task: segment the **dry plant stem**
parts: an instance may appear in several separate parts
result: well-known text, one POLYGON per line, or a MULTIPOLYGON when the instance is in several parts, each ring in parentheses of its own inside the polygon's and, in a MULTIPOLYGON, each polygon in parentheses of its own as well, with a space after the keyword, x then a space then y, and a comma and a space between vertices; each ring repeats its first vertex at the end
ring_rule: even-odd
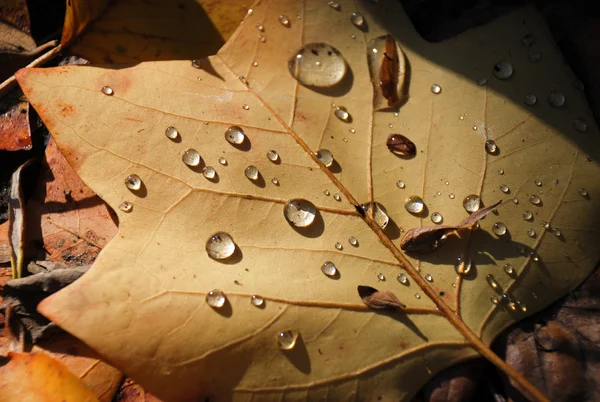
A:
MULTIPOLYGON (((398 248, 394 244, 373 219, 370 213, 364 215, 364 220, 376 234, 382 243, 391 251, 395 258, 399 261, 414 281, 423 291, 439 308, 443 314, 464 337, 474 349, 512 379, 532 400, 541 401, 548 401, 547 397, 518 372, 499 357, 474 334, 461 319, 458 314, 452 310, 426 282, 398 248)), ((315 154, 308 146, 292 129, 286 122, 282 120, 268 104, 250 89, 257 99, 279 122, 305 151, 317 163, 320 168, 338 188, 351 203, 358 208, 360 204, 337 178, 323 163, 319 161, 315 154)), ((224 66, 228 68, 232 75, 236 76, 226 63, 219 57, 224 66)))
MULTIPOLYGON (((62 49, 62 45, 59 45, 37 58, 27 65, 26 64, 25 68, 36 67, 41 65, 47 62, 59 54, 62 49)), ((0 97, 4 95, 16 83, 16 79, 14 75, 13 75, 0 84, 0 97)), ((51 41, 34 49, 28 53, 36 54, 38 52, 52 46, 56 45, 57 41, 51 41)))

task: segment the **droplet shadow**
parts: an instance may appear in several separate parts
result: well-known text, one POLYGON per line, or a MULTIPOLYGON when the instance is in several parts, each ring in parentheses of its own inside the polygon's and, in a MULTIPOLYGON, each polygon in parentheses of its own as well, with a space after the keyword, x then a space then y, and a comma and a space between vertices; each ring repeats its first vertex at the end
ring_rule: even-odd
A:
POLYGON ((194 166, 186 165, 191 171, 202 174, 204 167, 206 166, 205 163, 204 159, 200 158, 198 165, 194 166))
POLYGON ((230 145, 239 150, 245 152, 249 151, 251 148, 251 142, 250 138, 246 135, 244 139, 241 144, 230 143, 230 145))
POLYGON ((258 187, 263 188, 267 187, 266 186, 266 182, 262 174, 259 170, 257 178, 254 180, 248 178, 248 180, 258 187))
POLYGON ((334 159, 332 163, 328 168, 332 173, 340 173, 342 172, 342 168, 340 164, 334 159))
POLYGON ((222 306, 218 308, 210 306, 216 312, 222 316, 226 318, 230 318, 232 315, 233 311, 232 306, 228 299, 226 297, 224 302, 223 306, 222 306))
POLYGON ((400 229, 392 218, 389 218, 388 224, 387 225, 383 230, 386 235, 392 240, 395 240, 401 237, 402 233, 401 229, 400 229))
POLYGON ((140 188, 136 190, 127 187, 131 193, 140 198, 144 198, 147 197, 148 192, 145 183, 142 181, 141 180, 140 188))
POLYGON ((228 265, 233 265, 237 264, 242 261, 243 257, 243 253, 240 247, 236 244, 236 246, 234 252, 230 257, 223 259, 215 259, 216 262, 228 265))
POLYGON ((310 374, 312 369, 309 355, 301 334, 297 338, 295 346, 289 350, 282 350, 284 356, 300 371, 305 374, 310 374))

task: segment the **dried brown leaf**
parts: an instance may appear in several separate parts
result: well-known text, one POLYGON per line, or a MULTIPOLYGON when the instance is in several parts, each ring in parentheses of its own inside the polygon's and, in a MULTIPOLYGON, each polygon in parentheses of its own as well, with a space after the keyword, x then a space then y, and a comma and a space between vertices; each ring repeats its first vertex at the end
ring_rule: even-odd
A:
POLYGON ((364 304, 373 309, 389 309, 393 310, 406 308, 405 304, 401 303, 395 294, 389 291, 381 291, 369 286, 358 286, 358 292, 364 304))

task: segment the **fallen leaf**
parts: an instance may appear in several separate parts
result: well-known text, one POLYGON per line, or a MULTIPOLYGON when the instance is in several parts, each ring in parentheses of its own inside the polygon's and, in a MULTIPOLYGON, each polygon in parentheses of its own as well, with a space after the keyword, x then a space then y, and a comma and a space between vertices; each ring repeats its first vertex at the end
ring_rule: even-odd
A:
POLYGON ((9 353, 9 362, 0 367, 0 402, 7 402, 19 401, 26 402, 50 402, 59 400, 65 402, 90 402, 98 400, 91 391, 74 375, 63 365, 45 354, 9 353))
POLYGON ((367 286, 358 286, 358 293, 365 305, 373 309, 389 309, 393 310, 406 308, 406 305, 400 302, 396 295, 389 291, 378 291, 377 289, 367 286))
POLYGON ((598 126, 587 116, 587 132, 577 132, 572 123, 586 112, 584 95, 567 83, 573 82, 538 15, 527 9, 437 45, 422 41, 396 2, 341 2, 341 12, 323 2, 261 1, 225 46, 207 61, 216 74, 192 67, 190 60, 147 63, 117 69, 86 66, 23 70, 18 75, 19 83, 77 172, 119 214, 119 233, 104 249, 86 276, 41 303, 39 311, 97 350, 160 399, 236 398, 339 399, 409 399, 432 375, 456 363, 482 354, 524 386, 528 383, 485 348, 506 327, 568 293, 591 272, 599 257, 597 200, 600 184, 589 179, 598 175, 598 126), (491 234, 494 220, 485 218, 469 238, 450 238, 443 249, 407 260, 395 245, 403 227, 419 227, 434 210, 453 222, 468 216, 461 203, 467 194, 478 194, 486 202, 504 199, 497 213, 509 230, 503 238, 491 234), (400 44, 411 69, 409 98, 396 113, 372 111, 373 90, 364 43, 390 33, 400 44), (303 44, 326 41, 345 57, 348 75, 331 88, 317 90, 299 85, 289 72, 289 62, 303 44), (395 293, 408 307, 402 321, 365 309, 355 293, 359 284, 395 293), (286 200, 307 199, 318 209, 307 228, 292 227, 282 214, 286 200), (403 160, 390 153, 386 145, 391 126, 400 126, 419 150, 413 160, 403 160), (225 249, 231 258, 217 261, 206 254, 206 242, 217 232, 227 232, 236 246, 225 249), (361 204, 378 201, 390 217, 384 232, 368 215, 357 212, 361 204), (428 206, 420 217, 407 213, 400 201, 407 194, 420 195, 428 206), (532 33, 545 63, 532 63, 520 40, 532 33), (244 129, 246 144, 233 147, 223 136, 231 125, 244 129), (512 63, 514 75, 505 81, 492 74, 494 65, 506 58, 512 63), (473 260, 469 275, 457 276, 453 266, 457 257, 466 254, 473 260), (329 171, 314 155, 319 148, 331 150, 337 163, 329 171), (549 93, 560 89, 568 101, 561 109, 542 102, 549 93), (334 263, 341 276, 336 279, 323 275, 321 268, 326 260, 334 263), (345 107, 352 116, 352 123, 336 118, 331 103, 345 107), (358 30, 349 19, 352 11, 360 12, 369 26, 358 30), (536 107, 523 106, 523 97, 533 91, 540 98, 536 107), (500 150, 496 156, 485 153, 485 141, 493 139, 500 150), (558 236, 538 225, 547 220, 562 233, 558 236), (521 217, 525 208, 534 210, 535 225, 521 217), (265 156, 271 149, 279 155, 276 164, 265 156), (260 39, 256 24, 265 26, 265 42, 260 39), (75 107, 73 113, 61 114, 63 104, 75 107), (173 126, 179 134, 172 139, 164 133, 173 126), (395 186, 399 178, 407 184, 404 190, 395 186), (356 247, 345 240, 352 236, 358 240, 356 247), (280 351, 279 333, 287 334, 280 351), (404 283, 396 279, 400 273, 409 277, 404 283), (433 83, 444 89, 432 93, 433 83), (109 86, 111 97, 100 90, 109 86))
POLYGON ((0 264, 10 262, 11 255, 9 237, 8 233, 9 221, 0 224, 0 264))
POLYGON ((125 381, 120 390, 115 401, 116 402, 161 402, 158 398, 148 393, 138 384, 129 379, 125 381))
POLYGON ((70 44, 72 52, 95 63, 125 63, 151 60, 194 59, 214 54, 231 35, 247 12, 251 3, 246 0, 237 0, 224 2, 220 0, 163 0, 153 1, 151 7, 142 0, 124 0, 116 2, 100 1, 73 0, 68 2, 62 40, 63 45, 70 44), (82 34, 81 38, 76 37, 82 34))
POLYGON ((407 251, 431 252, 440 247, 451 234, 458 234, 461 229, 472 230, 477 222, 500 205, 501 201, 490 206, 481 209, 464 219, 455 226, 447 225, 442 225, 414 228, 407 231, 400 242, 401 249, 407 251))
POLYGON ((10 258, 13 278, 21 278, 24 262, 25 235, 26 227, 23 195, 20 180, 22 169, 29 165, 30 161, 27 161, 16 169, 11 178, 9 200, 8 199, 9 245, 11 254, 10 258))
POLYGON ((29 104, 25 101, 17 101, 7 112, 0 114, 0 151, 9 151, 28 150, 32 148, 31 134, 29 120, 29 104))

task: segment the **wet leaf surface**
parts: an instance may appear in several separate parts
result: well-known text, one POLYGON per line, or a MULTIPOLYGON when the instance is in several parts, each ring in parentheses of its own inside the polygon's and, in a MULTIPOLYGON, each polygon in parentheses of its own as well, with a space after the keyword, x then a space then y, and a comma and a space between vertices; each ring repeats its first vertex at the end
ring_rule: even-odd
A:
POLYGON ((437 313, 436 307, 455 309, 465 324, 488 345, 502 329, 569 292, 592 270, 598 258, 597 185, 588 179, 597 175, 597 126, 589 119, 587 133, 573 131, 572 123, 586 107, 583 97, 575 88, 560 86, 569 101, 562 110, 541 103, 534 109, 522 106, 523 94, 534 90, 541 98, 569 79, 538 17, 526 10, 439 45, 420 40, 395 3, 342 4, 342 13, 320 2, 261 2, 219 54, 208 61, 216 75, 193 67, 190 61, 146 63, 126 68, 73 67, 20 72, 19 81, 77 173, 119 213, 119 231, 87 275, 42 303, 42 312, 98 350, 161 398, 169 399, 230 395, 295 399, 345 396, 355 391, 357 398, 408 399, 436 372, 476 354, 444 314, 437 313), (475 192, 487 203, 503 198, 498 214, 509 230, 507 237, 493 236, 491 214, 470 237, 449 239, 443 249, 410 260, 419 270, 409 267, 395 247, 404 229, 429 226, 424 220, 436 211, 453 223, 467 216, 460 200, 475 192), (364 43, 390 32, 403 48, 411 69, 409 99, 397 112, 374 112, 370 107, 373 91, 364 43), (353 78, 330 91, 303 87, 287 71, 289 58, 305 43, 325 40, 342 53, 353 78), (366 310, 355 290, 358 284, 391 292, 408 306, 404 321, 366 310), (289 226, 282 213, 285 201, 295 198, 310 200, 319 210, 313 224, 302 230, 289 226), (214 260, 205 253, 205 242, 220 230, 231 234, 236 243, 232 259, 214 260), (412 160, 402 160, 388 151, 386 141, 399 125, 419 150, 412 160), (384 231, 354 207, 373 200, 385 206, 389 221, 384 231), (189 147, 199 150, 203 166, 214 166, 219 180, 206 180, 201 171, 184 165, 181 156, 189 147), (517 44, 525 34, 534 34, 547 62, 541 70, 517 44), (509 51, 517 73, 507 80, 496 80, 491 68, 509 51), (250 145, 241 150, 224 141, 223 134, 232 125, 244 128, 250 145), (401 201, 407 194, 422 197, 427 207, 418 215, 408 214, 401 201), (335 155, 335 169, 325 169, 309 151, 325 148, 335 155), (534 210, 535 225, 549 220, 562 236, 543 230, 521 218, 525 207, 534 210), (289 350, 278 346, 277 335, 294 329, 302 334, 289 350), (474 261, 468 274, 457 276, 453 264, 465 252, 474 261), (369 28, 357 29, 348 18, 355 6, 364 15, 369 28), (345 107, 352 116, 351 124, 334 117, 331 103, 345 107), (336 279, 325 276, 320 268, 326 260, 334 262, 341 275, 336 279), (493 138, 502 152, 490 156, 483 145, 493 138), (176 126, 181 138, 175 142, 164 134, 168 126, 176 126), (141 183, 128 189, 124 181, 131 174, 139 175, 141 183), (460 70, 458 74, 431 61, 442 58, 460 70), (276 165, 265 156, 269 150, 276 149, 282 162, 276 165), (500 289, 513 304, 491 302, 500 289), (261 173, 253 179, 244 174, 250 164, 261 173), (138 342, 152 328, 154 341, 138 342), (279 15, 290 16, 290 27, 280 24, 279 15), (125 200, 133 206, 128 212, 118 208, 125 200), (105 85, 114 91, 111 97, 100 92, 105 85), (504 274, 504 264, 513 266, 513 275, 504 274), (265 25, 264 42, 255 25, 265 25), (346 241, 352 236, 358 238, 358 248, 346 241), (406 274, 410 279, 403 284, 398 274, 406 274), (542 200, 536 204, 529 201, 534 194, 542 200), (476 85, 483 75, 489 85, 476 85), (578 194, 584 186, 590 198, 578 194), (433 83, 444 89, 432 93, 433 83), (492 289, 488 274, 496 278, 492 289))

